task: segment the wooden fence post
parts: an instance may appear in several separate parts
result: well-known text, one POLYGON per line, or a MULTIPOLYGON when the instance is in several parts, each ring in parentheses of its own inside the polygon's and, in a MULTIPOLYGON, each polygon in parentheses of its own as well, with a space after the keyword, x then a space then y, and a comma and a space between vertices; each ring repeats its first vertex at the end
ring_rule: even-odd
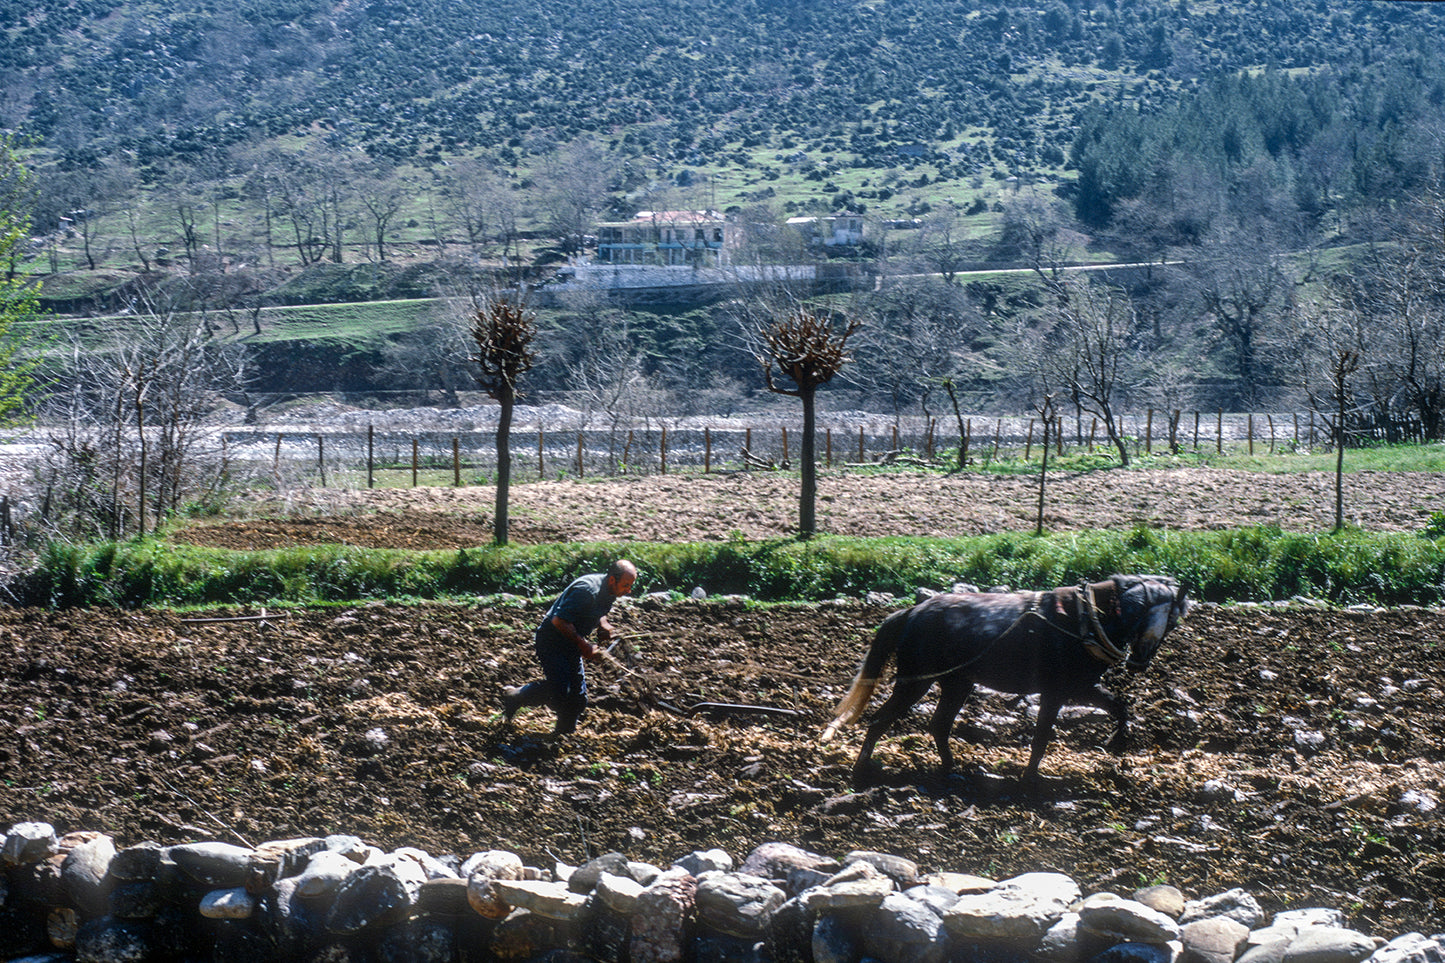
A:
POLYGON ((705 474, 710 472, 711 446, 710 429, 705 426, 704 431, 704 443, 705 447, 704 454, 704 468, 705 474))
POLYGON ((900 449, 899 432, 897 424, 895 424, 892 429, 892 450, 896 452, 900 449))
POLYGON ((1194 414, 1193 443, 1193 447, 1195 451, 1198 451, 1199 445, 1199 436, 1200 414, 1197 410, 1194 414))
POLYGON ((577 434, 577 445, 576 458, 578 477, 581 478, 584 474, 584 434, 580 429, 577 434))
POLYGON ((1248 452, 1251 457, 1254 453, 1254 417, 1251 411, 1247 417, 1247 430, 1248 452))
POLYGON ((667 430, 664 425, 661 429, 660 452, 660 473, 664 475, 667 474, 667 430))
POLYGON ((537 446, 537 456, 538 474, 539 480, 545 478, 544 453, 544 430, 540 425, 538 429, 537 446))
POLYGON ((413 488, 418 487, 419 465, 419 442, 414 436, 411 441, 412 453, 411 465, 412 483, 413 488))
POLYGON ((959 467, 962 468, 966 466, 969 446, 971 439, 971 418, 966 421, 963 435, 961 442, 959 457, 959 467))
POLYGON ((275 446, 273 456, 273 478, 274 482, 278 488, 280 483, 279 464, 279 458, 282 441, 282 433, 278 432, 276 436, 275 446))
POLYGON ((784 468, 789 467, 790 457, 789 453, 788 432, 786 426, 781 427, 781 458, 780 465, 784 468))
POLYGON ((461 487, 460 455, 459 440, 459 436, 453 436, 452 443, 453 466, 454 480, 454 487, 461 487))
POLYGON ((1270 444, 1269 451, 1272 455, 1276 449, 1276 435, 1275 426, 1273 420, 1272 413, 1266 413, 1270 437, 1270 444))
POLYGON ((1147 410, 1146 423, 1145 454, 1152 454, 1152 433, 1154 409, 1150 406, 1147 410))
POLYGON ((832 468, 833 462, 831 428, 826 428, 825 433, 826 459, 826 467, 832 468))
POLYGON ((1217 409, 1217 416, 1216 437, 1217 441, 1217 454, 1223 454, 1222 429, 1222 409, 1217 409))
POLYGON ((368 489, 374 488, 374 426, 369 423, 367 435, 367 485, 368 489))
POLYGON ((860 425, 858 440, 858 461, 861 463, 865 461, 865 450, 864 427, 860 425))
POLYGON ((1056 417, 1056 428, 1055 432, 1056 442, 1056 451, 1059 456, 1063 456, 1065 452, 1065 446, 1062 416, 1056 417))
POLYGON ((318 463, 321 486, 326 487, 326 479, 324 457, 324 436, 317 434, 318 448, 318 463))

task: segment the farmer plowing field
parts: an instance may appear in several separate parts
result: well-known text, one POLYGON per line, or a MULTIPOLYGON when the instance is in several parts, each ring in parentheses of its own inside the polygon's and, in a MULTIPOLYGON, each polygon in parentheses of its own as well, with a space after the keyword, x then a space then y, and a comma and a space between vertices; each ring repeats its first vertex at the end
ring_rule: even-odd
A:
POLYGON ((555 735, 572 733, 587 707, 586 679, 583 660, 596 661, 602 658, 605 644, 613 639, 613 629, 606 617, 614 601, 630 592, 637 576, 636 567, 624 558, 611 563, 606 572, 581 576, 572 582, 550 606, 535 633, 536 656, 543 669, 544 679, 523 686, 504 688, 501 698, 505 723, 509 723, 519 708, 548 705, 556 712, 555 735), (587 639, 596 630, 597 644, 587 639))

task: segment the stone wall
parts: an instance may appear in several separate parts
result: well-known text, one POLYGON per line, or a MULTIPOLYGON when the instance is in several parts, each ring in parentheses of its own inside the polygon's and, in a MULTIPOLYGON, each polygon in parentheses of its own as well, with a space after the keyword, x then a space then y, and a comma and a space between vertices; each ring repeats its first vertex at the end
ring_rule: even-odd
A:
POLYGON ((857 851, 837 860, 784 843, 765 843, 736 865, 731 855, 718 849, 684 855, 667 868, 644 864, 612 852, 579 867, 535 868, 505 850, 439 858, 414 848, 384 852, 352 836, 282 840, 250 848, 216 841, 166 846, 148 842, 117 850, 110 836, 80 831, 59 838, 47 823, 11 825, 0 847, 0 960, 30 963, 189 961, 251 963, 468 963, 480 961, 647 963, 944 963, 952 961, 1083 963, 1442 963, 1441 938, 1409 933, 1389 941, 1348 929, 1340 912, 1327 908, 1294 910, 1266 920, 1257 902, 1240 888, 1193 900, 1171 887, 1158 885, 1129 895, 1083 894, 1069 877, 1035 872, 1000 882, 951 872, 920 876, 917 864, 901 856, 857 851))

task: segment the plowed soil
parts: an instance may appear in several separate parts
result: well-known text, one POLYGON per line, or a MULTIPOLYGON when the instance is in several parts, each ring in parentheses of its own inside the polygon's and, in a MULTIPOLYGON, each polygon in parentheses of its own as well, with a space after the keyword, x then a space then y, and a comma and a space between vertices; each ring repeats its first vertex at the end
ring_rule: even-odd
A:
MULTIPOLYGON (((693 541, 782 537, 797 532, 798 477, 772 472, 729 472, 533 482, 513 486, 509 503, 509 540, 523 545, 555 541, 693 541)), ((1322 531, 1334 526, 1334 476, 1316 472, 1272 475, 1232 470, 1187 468, 1051 475, 1046 493, 1045 526, 1050 530, 1145 527, 1202 530, 1264 524, 1292 531, 1322 531)), ((491 541, 494 488, 488 487, 357 490, 305 489, 254 497, 240 509, 256 517, 188 528, 176 537, 195 543, 240 549, 261 549, 301 543, 336 542, 372 547, 459 548, 491 541)), ((849 536, 959 536, 1035 528, 1038 503, 1038 477, 927 472, 872 475, 823 473, 816 505, 818 531, 849 536)), ((1345 476, 1345 522, 1375 531, 1420 531, 1445 504, 1445 474, 1362 472, 1345 476)))
MULTIPOLYGON (((496 714, 498 689, 535 676, 530 640, 543 603, 486 599, 411 607, 365 604, 283 614, 0 610, 0 827, 31 818, 114 834, 118 842, 245 841, 350 831, 388 848, 414 844, 437 854, 512 848, 533 864, 574 863, 613 849, 656 862, 717 845, 739 857, 764 840, 787 840, 832 856, 863 848, 911 856, 924 866, 1001 877, 1044 868, 1069 873, 1089 892, 1168 882, 1197 897, 1241 885, 1271 910, 1319 904, 1342 908, 1355 926, 1381 935, 1445 930, 1445 733, 1442 611, 1196 606, 1145 674, 1111 680, 1131 700, 1136 716, 1132 749, 1118 758, 1101 749, 1112 726, 1098 712, 1077 712, 1062 723, 1038 788, 1020 782, 1031 726, 1028 700, 986 693, 966 706, 954 739, 959 771, 941 779, 926 728, 927 703, 880 744, 881 782, 854 792, 848 779, 861 729, 821 747, 817 740, 877 624, 893 607, 859 602, 761 608, 723 599, 666 604, 643 598, 618 605, 612 621, 637 651, 631 675, 605 664, 590 669, 594 704, 578 733, 556 741, 547 710, 527 710, 508 729, 496 714), (704 702, 786 709, 797 715, 689 710, 704 702), (687 715, 654 708, 659 698, 687 715)), ((664 484, 573 483, 566 506, 527 509, 550 538, 691 538, 778 534, 791 522, 791 498, 763 500, 759 478, 716 480, 743 502, 716 519, 697 481, 669 501, 664 484), (606 491, 612 516, 579 497, 606 491)), ((487 488, 462 507, 452 491, 431 489, 423 515, 403 510, 401 493, 317 494, 302 517, 241 520, 194 530, 194 539, 255 546, 307 539, 428 546, 461 536, 446 518, 480 526, 487 488), (321 516, 322 500, 392 513, 321 516)), ((1263 521, 1316 529, 1319 506, 1218 484, 1209 510, 1199 481, 1158 480, 1149 494, 1119 492, 1114 523, 1203 527, 1263 521)), ((834 479, 832 531, 870 513, 891 515, 892 531, 987 529, 1025 509, 1018 492, 958 499, 928 518, 911 519, 834 479)), ((1420 491, 1441 491, 1437 475, 1374 486, 1368 527, 1417 527, 1420 491)), ((1058 496, 1055 517, 1080 526, 1088 510, 1058 496)))

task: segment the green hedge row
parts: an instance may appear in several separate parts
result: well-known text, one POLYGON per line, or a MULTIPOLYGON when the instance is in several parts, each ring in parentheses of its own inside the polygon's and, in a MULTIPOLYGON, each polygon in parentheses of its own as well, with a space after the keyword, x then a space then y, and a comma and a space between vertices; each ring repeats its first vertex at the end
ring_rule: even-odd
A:
POLYGON ((1118 571, 1172 574, 1197 597, 1217 601, 1268 600, 1304 595, 1337 603, 1439 604, 1445 596, 1445 537, 1405 533, 1303 534, 1261 527, 1214 532, 1108 531, 1036 536, 1014 533, 964 538, 821 538, 681 544, 649 543, 579 543, 417 552, 322 546, 251 552, 191 547, 154 540, 47 547, 35 568, 10 584, 12 598, 20 604, 46 607, 316 603, 379 599, 451 598, 507 592, 531 597, 552 595, 579 573, 601 570, 614 555, 625 554, 640 566, 639 590, 688 592, 699 585, 712 594, 742 593, 761 601, 816 600, 882 591, 905 597, 919 587, 945 588, 957 581, 1035 589, 1096 579, 1118 571))

